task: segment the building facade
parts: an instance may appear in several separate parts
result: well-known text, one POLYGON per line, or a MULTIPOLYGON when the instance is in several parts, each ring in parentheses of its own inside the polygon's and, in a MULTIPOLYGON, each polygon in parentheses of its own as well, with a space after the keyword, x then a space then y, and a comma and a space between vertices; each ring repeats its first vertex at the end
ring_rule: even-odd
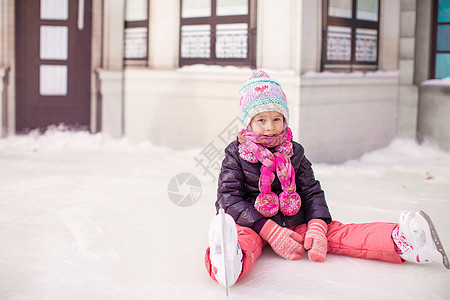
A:
POLYGON ((431 140, 450 152, 450 89, 446 77, 450 76, 450 3, 444 0, 158 0, 0 0, 0 113, 1 135, 5 136, 60 123, 131 140, 136 142, 148 140, 155 144, 180 149, 204 147, 228 128, 232 139, 238 116, 238 91, 252 68, 262 68, 281 83, 288 98, 290 110, 290 124, 295 138, 306 147, 308 157, 317 162, 341 162, 386 145, 396 136, 431 140))

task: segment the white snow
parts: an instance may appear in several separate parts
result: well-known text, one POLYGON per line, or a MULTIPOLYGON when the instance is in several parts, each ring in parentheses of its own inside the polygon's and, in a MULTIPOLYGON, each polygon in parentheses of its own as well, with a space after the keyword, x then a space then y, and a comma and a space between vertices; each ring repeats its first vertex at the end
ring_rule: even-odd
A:
MULTIPOLYGON (((209 223, 215 212, 216 183, 197 166, 194 158, 202 149, 181 152, 157 147, 147 143, 134 145, 124 140, 112 140, 103 136, 54 128, 41 135, 34 132, 24 136, 14 136, 0 140, 0 299, 225 299, 225 290, 209 278, 203 264, 209 223), (171 202, 166 191, 172 177, 181 172, 190 172, 202 181, 202 193, 198 202, 190 207, 178 207, 171 202)), ((324 189, 334 219, 346 222, 396 221, 402 210, 424 210, 431 216, 446 249, 450 253, 450 154, 442 152, 430 145, 418 145, 412 140, 395 140, 390 146, 340 165, 314 164, 314 170, 324 189)), ((324 264, 310 262, 307 257, 297 261, 285 261, 267 247, 247 277, 230 289, 230 299, 374 299, 449 299, 450 272, 441 265, 396 264, 330 255, 324 264)))
POLYGON ((238 67, 230 65, 226 66, 213 65, 195 64, 194 65, 190 65, 182 66, 181 68, 177 69, 177 72, 192 73, 198 72, 211 73, 238 73, 248 75, 251 71, 252 70, 248 67, 238 67))
POLYGON ((427 85, 444 86, 450 86, 450 77, 445 77, 447 78, 439 79, 432 79, 422 82, 421 85, 427 85))
POLYGON ((326 71, 322 72, 308 71, 303 74, 301 78, 365 78, 363 77, 372 78, 397 78, 399 74, 398 70, 387 71, 383 71, 377 70, 379 71, 372 71, 364 72, 360 71, 346 72, 336 72, 326 71))
MULTIPOLYGON (((175 72, 184 73, 197 73, 220 74, 232 74, 243 75, 247 76, 251 73, 252 69, 248 67, 238 67, 231 65, 220 66, 218 65, 213 65, 196 64, 192 65, 187 65, 180 68, 175 72)), ((280 70, 270 69, 264 68, 264 71, 270 75, 274 77, 281 76, 295 76, 295 72, 291 70, 280 70)))

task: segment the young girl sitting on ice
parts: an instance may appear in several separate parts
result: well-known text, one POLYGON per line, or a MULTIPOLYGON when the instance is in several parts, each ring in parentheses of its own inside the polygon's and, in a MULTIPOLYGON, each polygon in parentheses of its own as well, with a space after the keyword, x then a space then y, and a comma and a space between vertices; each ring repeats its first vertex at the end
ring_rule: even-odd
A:
POLYGON ((205 263, 210 276, 221 284, 230 286, 248 274, 265 245, 269 244, 278 255, 289 260, 299 260, 307 250, 309 259, 315 262, 324 262, 328 253, 399 263, 406 261, 421 263, 444 261, 444 265, 449 268, 447 258, 429 217, 423 212, 405 212, 400 215, 399 224, 389 223, 344 224, 332 220, 320 183, 315 178, 310 162, 305 156, 303 147, 292 140, 292 132, 288 126, 289 114, 286 97, 279 84, 268 76, 264 71, 260 70, 252 73, 240 92, 240 104, 241 120, 244 129, 238 134, 237 140, 227 146, 219 178, 216 206, 217 210, 223 208, 226 213, 225 231, 222 230, 218 216, 213 219, 209 233, 209 247, 206 252, 205 263), (222 244, 222 232, 229 232, 225 242, 232 249, 228 251, 227 269, 225 271, 222 244))

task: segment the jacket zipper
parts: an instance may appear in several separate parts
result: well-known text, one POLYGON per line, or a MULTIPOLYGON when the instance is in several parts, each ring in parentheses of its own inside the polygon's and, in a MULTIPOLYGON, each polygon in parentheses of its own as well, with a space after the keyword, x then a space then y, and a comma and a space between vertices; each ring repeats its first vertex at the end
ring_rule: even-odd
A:
POLYGON ((283 213, 281 216, 282 220, 282 225, 281 223, 282 227, 286 227, 285 215, 284 217, 283 213))

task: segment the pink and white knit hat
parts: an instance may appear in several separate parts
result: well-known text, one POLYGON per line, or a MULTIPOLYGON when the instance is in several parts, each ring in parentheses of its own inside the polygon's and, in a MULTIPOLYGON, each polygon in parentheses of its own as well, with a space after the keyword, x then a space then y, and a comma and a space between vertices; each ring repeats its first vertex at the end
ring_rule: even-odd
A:
POLYGON ((276 111, 280 113, 284 116, 286 124, 288 123, 289 113, 286 96, 283 91, 279 83, 272 79, 270 77, 264 70, 254 70, 250 75, 248 80, 240 90, 239 92, 240 96, 240 109, 241 121, 243 128, 247 128, 252 118, 259 113, 269 111, 276 111))

